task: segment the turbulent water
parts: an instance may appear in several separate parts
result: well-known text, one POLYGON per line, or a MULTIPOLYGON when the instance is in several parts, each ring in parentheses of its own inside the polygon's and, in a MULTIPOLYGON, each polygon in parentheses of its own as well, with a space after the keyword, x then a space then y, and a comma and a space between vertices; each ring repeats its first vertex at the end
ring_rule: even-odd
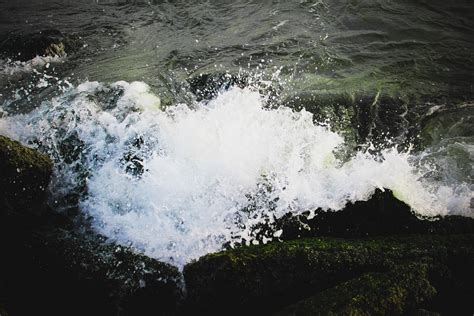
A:
MULTIPOLYGON (((88 218, 95 230, 123 244, 131 245, 149 255, 180 266, 207 253, 221 249, 227 243, 253 240, 256 225, 290 213, 319 209, 341 210, 348 201, 367 200, 377 187, 390 189, 420 216, 450 215, 474 216, 472 187, 474 151, 473 43, 474 17, 469 0, 450 4, 445 1, 209 1, 196 4, 182 1, 4 1, 0 3, 0 132, 50 155, 57 164, 51 188, 51 203, 59 213, 77 209, 88 218), (58 48, 29 56, 16 48, 42 32, 64 41, 65 53, 58 48)), ((268 240, 281 234, 277 230, 268 240)))

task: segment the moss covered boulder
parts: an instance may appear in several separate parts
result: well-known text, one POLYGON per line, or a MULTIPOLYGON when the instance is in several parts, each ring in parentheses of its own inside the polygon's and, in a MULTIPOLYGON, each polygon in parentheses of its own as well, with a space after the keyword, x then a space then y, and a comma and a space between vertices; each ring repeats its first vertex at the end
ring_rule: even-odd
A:
POLYGON ((46 197, 46 191, 51 177, 53 164, 48 157, 32 149, 23 146, 19 143, 8 138, 0 135, 0 169, 2 173, 0 180, 0 216, 13 215, 32 216, 31 212, 36 212, 44 208, 46 197))
POLYGON ((324 291, 290 306, 276 315, 368 315, 401 315, 409 311, 414 311, 416 307, 435 297, 437 292, 428 279, 428 265, 414 264, 409 264, 404 266, 403 265, 385 273, 368 273, 324 291))
MULTIPOLYGON (((474 279, 474 234, 458 235, 418 235, 354 239, 318 238, 290 241, 259 246, 243 247, 205 256, 185 267, 184 274, 188 292, 188 301, 190 308, 213 314, 230 309, 231 313, 252 312, 272 313, 283 310, 289 306, 303 300, 295 309, 307 310, 315 302, 325 302, 329 311, 336 302, 336 298, 341 299, 341 307, 351 311, 363 311, 367 304, 374 304, 366 313, 391 314, 402 314, 427 306, 429 310, 440 310, 453 304, 465 311, 474 307, 465 293, 473 293, 472 282, 464 281, 474 279), (406 273, 406 267, 413 267, 412 275, 406 273), (362 305, 354 303, 353 299, 360 301, 362 305), (334 296, 339 291, 342 297, 334 296)), ((344 311, 334 307, 335 313, 344 311)))

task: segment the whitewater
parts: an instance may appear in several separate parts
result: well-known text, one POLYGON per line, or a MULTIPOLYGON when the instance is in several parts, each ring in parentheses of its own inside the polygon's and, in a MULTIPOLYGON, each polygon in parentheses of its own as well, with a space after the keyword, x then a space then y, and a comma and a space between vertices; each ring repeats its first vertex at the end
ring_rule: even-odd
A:
POLYGON ((287 107, 267 107, 267 97, 256 89, 235 87, 220 93, 214 100, 164 107, 146 83, 118 81, 114 83, 85 82, 42 104, 27 114, 6 114, 0 120, 0 132, 48 154, 56 163, 55 175, 50 188, 52 203, 59 206, 70 192, 79 192, 78 207, 90 220, 94 229, 120 244, 132 246, 147 255, 180 267, 193 259, 222 249, 223 245, 243 240, 253 243, 253 229, 257 224, 274 220, 289 212, 296 214, 317 209, 340 211, 348 202, 367 200, 377 188, 392 190, 397 198, 407 203, 418 216, 457 215, 474 216, 470 203, 474 196, 467 183, 447 184, 427 177, 433 166, 419 163, 422 153, 400 152, 394 147, 381 150, 376 154, 360 150, 344 156, 348 149, 342 136, 331 130, 330 123, 314 122, 312 114, 304 110, 297 112, 287 107))

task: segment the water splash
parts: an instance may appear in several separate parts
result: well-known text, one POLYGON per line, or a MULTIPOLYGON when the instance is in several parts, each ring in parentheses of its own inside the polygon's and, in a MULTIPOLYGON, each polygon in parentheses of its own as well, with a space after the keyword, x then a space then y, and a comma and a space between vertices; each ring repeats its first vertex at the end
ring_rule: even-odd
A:
POLYGON ((377 157, 358 151, 349 160, 340 161, 335 153, 344 147, 344 139, 326 126, 315 124, 311 114, 305 111, 296 112, 286 107, 271 109, 265 108, 265 98, 251 89, 234 88, 220 94, 216 99, 190 107, 182 104, 162 110, 158 97, 152 94, 146 84, 119 82, 109 85, 93 82, 86 82, 28 114, 7 117, 0 120, 0 131, 26 143, 35 143, 57 161, 57 174, 52 190, 58 196, 85 186, 80 202, 81 209, 92 217, 95 229, 120 243, 130 244, 148 255, 181 266, 190 260, 221 249, 224 243, 243 238, 251 241, 253 226, 269 216, 279 217, 289 211, 296 213, 317 208, 340 210, 348 201, 367 200, 377 187, 392 189, 398 198, 408 203, 420 215, 435 215, 458 214, 473 216, 469 203, 473 193, 465 186, 450 187, 425 179, 422 169, 414 166, 415 156, 392 149, 383 150, 377 157))
POLYGON ((51 64, 64 63, 66 59, 66 55, 60 56, 54 55, 56 56, 37 56, 31 60, 25 61, 19 61, 8 59, 0 59, 0 76, 8 76, 12 77, 16 75, 21 75, 21 74, 34 72, 36 70, 40 70, 44 68, 49 68, 51 64))

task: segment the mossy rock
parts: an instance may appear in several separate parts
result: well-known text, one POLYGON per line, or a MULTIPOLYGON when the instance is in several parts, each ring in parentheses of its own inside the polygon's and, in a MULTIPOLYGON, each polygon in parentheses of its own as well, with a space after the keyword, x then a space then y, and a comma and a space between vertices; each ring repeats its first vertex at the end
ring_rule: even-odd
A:
POLYGON ((428 266, 423 264, 410 264, 398 267, 386 273, 368 273, 349 281, 340 284, 286 308, 277 314, 278 316, 289 315, 365 315, 369 316, 382 315, 402 315, 436 296, 436 290, 430 283, 428 279, 428 266))
POLYGON ((2 170, 2 176, 0 179, 0 190, 2 193, 0 199, 0 215, 14 215, 31 216, 32 212, 40 210, 46 201, 46 191, 51 177, 53 164, 48 157, 32 149, 25 147, 19 143, 8 138, 0 135, 0 170, 2 170))
MULTIPOLYGON (((264 245, 243 247, 205 256, 184 267, 184 275, 188 293, 188 301, 190 308, 215 315, 232 305, 232 313, 251 312, 276 312, 284 307, 300 300, 371 273, 385 273, 411 263, 428 265, 430 274, 434 267, 443 266, 449 271, 461 269, 466 277, 472 278, 474 274, 468 265, 474 262, 474 234, 444 236, 434 235, 419 235, 354 239, 322 238, 304 239, 264 245)), ((459 281, 457 276, 450 280, 440 276, 441 281, 433 283, 441 288, 447 288, 447 284, 459 281)), ((457 287, 458 293, 473 287, 469 284, 464 284, 457 287)), ((463 301, 465 308, 469 308, 469 302, 463 301)))

